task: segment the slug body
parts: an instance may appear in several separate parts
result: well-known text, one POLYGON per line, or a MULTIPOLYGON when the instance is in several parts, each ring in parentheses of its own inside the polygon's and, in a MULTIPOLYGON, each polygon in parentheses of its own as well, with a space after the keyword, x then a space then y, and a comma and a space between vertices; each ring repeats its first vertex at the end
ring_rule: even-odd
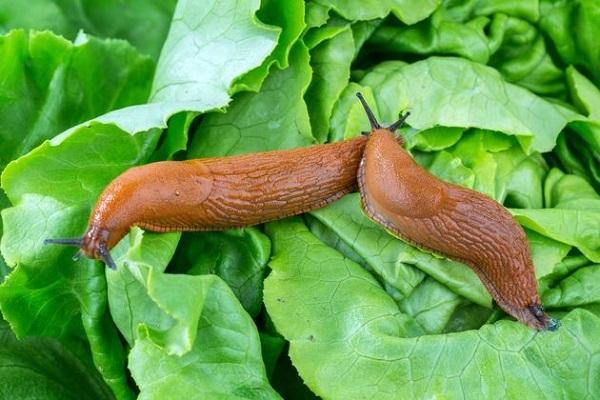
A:
POLYGON ((388 129, 375 129, 370 136, 359 167, 358 180, 364 210, 369 217, 386 227, 389 231, 418 247, 433 251, 467 264, 474 270, 499 306, 508 313, 529 326, 538 329, 549 329, 555 324, 543 311, 539 297, 529 245, 524 231, 503 206, 481 193, 442 181, 417 164, 414 160, 402 147, 402 140, 388 129))
POLYGON ((231 157, 159 162, 129 169, 112 181, 102 194, 91 214, 86 232, 81 239, 47 239, 47 243, 71 244, 80 247, 80 252, 87 257, 104 260, 109 267, 116 268, 109 252, 128 232, 131 226, 136 226, 156 232, 218 230, 247 226, 302 213, 325 205, 356 189, 356 176, 358 167, 367 138, 363 136, 340 142, 297 149, 258 153, 231 157))

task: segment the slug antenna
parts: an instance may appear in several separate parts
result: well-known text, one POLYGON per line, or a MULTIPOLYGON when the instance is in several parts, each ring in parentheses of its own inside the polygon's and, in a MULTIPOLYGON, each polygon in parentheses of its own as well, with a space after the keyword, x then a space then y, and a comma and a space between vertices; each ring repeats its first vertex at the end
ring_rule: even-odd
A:
POLYGON ((104 243, 101 243, 98 248, 100 256, 101 256, 104 262, 110 269, 115 270, 117 268, 116 264, 112 258, 109 251, 104 243))
POLYGON ((373 130, 382 128, 376 119, 372 111, 366 102, 363 96, 360 92, 357 92, 356 95, 360 101, 363 107, 364 108, 370 123, 371 127, 373 130))
POLYGON ((45 245, 50 244, 56 244, 72 246, 81 247, 83 243, 83 238, 58 238, 54 239, 45 239, 44 242, 45 245))
POLYGON ((394 132, 403 125, 405 121, 410 114, 410 112, 406 112, 406 113, 402 115, 401 113, 400 118, 400 119, 388 127, 388 129, 392 132, 394 132))

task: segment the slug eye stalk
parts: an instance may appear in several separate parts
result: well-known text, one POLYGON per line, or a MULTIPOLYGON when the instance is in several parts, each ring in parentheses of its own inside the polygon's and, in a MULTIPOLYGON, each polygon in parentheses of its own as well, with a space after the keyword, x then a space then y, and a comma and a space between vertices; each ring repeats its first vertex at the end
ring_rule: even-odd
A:
MULTIPOLYGON (((78 247, 80 249, 73 257, 73 261, 78 261, 82 254, 82 248, 84 244, 84 237, 81 238, 59 238, 45 239, 44 242, 45 245, 50 244, 55 244, 78 247)), ((105 243, 100 243, 98 246, 98 253, 102 261, 111 269, 116 270, 116 264, 112 258, 108 249, 105 243)))
MULTIPOLYGON (((370 123, 372 130, 382 129, 382 127, 377 120, 374 115, 374 114, 361 93, 357 91, 356 95, 361 103, 366 113, 370 123)), ((403 125, 406 120, 410 114, 410 111, 403 114, 401 112, 399 120, 392 124, 388 127, 384 129, 394 132, 403 125)))

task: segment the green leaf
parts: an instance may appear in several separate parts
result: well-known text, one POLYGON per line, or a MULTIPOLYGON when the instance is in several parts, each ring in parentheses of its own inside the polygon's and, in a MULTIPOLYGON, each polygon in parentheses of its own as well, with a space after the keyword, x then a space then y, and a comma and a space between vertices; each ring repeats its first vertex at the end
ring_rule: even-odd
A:
MULTIPOLYGON (((472 169, 465 166, 460 158, 453 155, 447 151, 441 151, 436 153, 432 161, 429 165, 425 164, 423 165, 433 174, 442 180, 473 189, 475 182, 475 175, 472 169)), ((421 162, 423 162, 422 157, 421 157, 416 159, 418 160, 421 158, 421 162)))
POLYGON ((160 0, 156 1, 138 0, 128 0, 125 8, 121 0, 89 1, 79 1, 33 0, 27 3, 27 12, 24 12, 22 3, 7 0, 0 0, 0 21, 2 21, 1 32, 16 28, 24 28, 34 30, 50 30, 70 40, 74 40, 80 30, 100 37, 125 39, 144 53, 150 55, 153 59, 157 59, 168 30, 176 0, 160 0))
POLYGON ((419 132, 408 141, 407 146, 409 148, 414 148, 418 150, 429 152, 442 150, 452 146, 460 140, 464 131, 464 128, 434 127, 419 132))
POLYGON ((107 286, 104 274, 104 266, 96 264, 87 263, 87 267, 82 274, 81 284, 77 291, 81 296, 81 310, 83 326, 91 348, 93 361, 105 381, 118 399, 134 399, 135 395, 128 385, 128 378, 125 374, 126 352, 123 348, 120 338, 108 310, 107 286))
POLYGON ((544 191, 545 206, 553 208, 535 209, 511 209, 512 213, 520 223, 528 228, 554 240, 576 247, 589 259, 596 262, 600 256, 600 242, 598 238, 598 228, 600 221, 600 195, 583 179, 577 176, 565 174, 557 169, 552 169, 546 179, 544 191))
POLYGON ((592 77, 596 84, 600 84, 600 72, 598 68, 600 64, 600 53, 596 44, 596 39, 599 33, 599 28, 597 21, 600 16, 600 5, 592 0, 576 0, 572 1, 556 0, 541 0, 540 5, 540 27, 552 41, 556 51, 565 64, 572 64, 586 71, 592 77))
POLYGON ((307 146, 312 140, 309 119, 303 96, 310 81, 311 70, 309 64, 308 50, 300 41, 290 53, 290 66, 283 70, 274 70, 265 81, 259 93, 242 93, 238 94, 226 113, 214 113, 207 115, 198 128, 188 152, 188 158, 194 158, 231 155, 251 152, 307 146))
MULTIPOLYGON (((133 267, 125 266, 126 262, 133 265, 142 264, 154 265, 158 268, 164 269, 169 260, 174 253, 179 239, 179 234, 158 234, 144 233, 141 229, 135 228, 130 233, 112 252, 116 261, 120 267, 115 271, 107 274, 108 294, 111 316, 119 330, 130 346, 134 344, 137 334, 138 325, 146 321, 152 321, 152 327, 157 332, 168 329, 174 325, 173 319, 162 311, 149 295, 147 290, 139 280, 141 279, 139 270, 133 267)), ((180 330, 187 330, 187 334, 179 341, 172 340, 169 344, 171 351, 183 352, 189 350, 191 338, 195 335, 194 329, 186 328, 186 321, 180 321, 180 330)))
POLYGON ((167 131, 164 136, 164 140, 156 150, 152 157, 152 161, 172 160, 173 159, 182 152, 187 149, 188 139, 188 132, 191 125, 198 113, 192 112, 182 112, 174 115, 169 119, 167 131))
POLYGON ((145 234, 138 227, 129 234, 130 246, 123 242, 113 252, 120 267, 115 271, 108 271, 109 295, 111 312, 118 327, 132 347, 129 359, 129 368, 141 391, 140 398, 169 398, 191 396, 203 393, 207 396, 240 396, 255 394, 259 398, 278 398, 268 384, 261 357, 260 342, 256 328, 227 285, 215 275, 195 276, 163 273, 162 271, 175 250, 179 234, 145 234))
POLYGON ((571 249, 571 246, 561 242, 553 240, 534 231, 526 229, 527 238, 531 249, 536 276, 538 280, 543 277, 553 272, 558 263, 562 261, 567 255, 571 249))
POLYGON ((445 286, 432 278, 428 277, 421 282, 411 293, 410 296, 402 300, 399 304, 399 309, 404 313, 413 317, 415 321, 423 330, 423 334, 430 334, 443 332, 457 308, 464 301, 461 297, 450 290, 445 286))
POLYGON ((461 56, 470 60, 493 66, 502 74, 507 81, 518 84, 539 94, 563 96, 565 91, 564 72, 557 67, 548 53, 543 35, 534 23, 538 18, 538 1, 509 2, 487 1, 455 1, 444 3, 426 20, 414 25, 401 25, 393 20, 389 20, 377 30, 369 40, 369 47, 381 52, 390 53, 394 55, 417 54, 421 55, 444 54, 461 56))
POLYGON ((347 86, 350 75, 350 65, 354 56, 354 41, 352 32, 348 27, 332 38, 320 44, 311 50, 311 66, 313 70, 312 80, 305 97, 309 113, 313 133, 318 142, 326 142, 329 132, 329 120, 335 103, 343 90, 347 86))
POLYGON ((413 24, 427 17, 438 7, 441 2, 440 0, 430 0, 419 2, 414 2, 403 0, 391 0, 381 1, 369 0, 368 2, 355 0, 348 1, 336 0, 317 0, 316 2, 326 7, 331 8, 348 20, 371 20, 377 18, 384 18, 390 11, 406 24, 413 24))
MULTIPOLYGON (((545 37, 536 25, 518 18, 508 17, 502 24, 502 42, 495 53, 490 58, 489 64, 497 69, 507 81, 521 86, 543 96, 564 97, 566 90, 563 70, 554 62, 547 46, 545 37)), ((534 5, 536 15, 538 13, 537 1, 528 3, 534 5)), ((497 13, 494 21, 502 15, 497 13)))
POLYGON ((561 209, 559 204, 555 209, 511 209, 510 211, 521 225, 557 241, 577 247, 589 260, 596 262, 600 262, 600 237, 598 234, 598 226, 600 226, 600 200, 570 205, 571 208, 567 208, 561 209), (596 208, 588 208, 592 203, 596 208))
POLYGON ((153 64, 150 59, 141 55, 126 42, 114 40, 101 40, 80 34, 77 42, 73 44, 49 32, 32 33, 28 35, 21 29, 0 37, 0 58, 7 61, 0 68, 0 74, 3 78, 0 87, 0 118, 3 122, 0 128, 0 172, 9 161, 26 153, 43 142, 70 127, 114 109, 146 101, 149 91, 153 64))
MULTIPOLYGON (((0 284, 9 273, 10 273, 10 269, 6 264, 3 256, 0 251, 0 284)), ((10 204, 3 190, 0 187, 0 211, 9 206, 10 204)), ((3 234, 3 223, 0 217, 0 240, 3 234)))
POLYGON ((573 66, 569 66, 566 70, 566 75, 571 95, 575 106, 583 113, 589 116, 589 118, 597 121, 600 120, 600 90, 588 79, 575 68, 573 66))
POLYGON ((360 255, 382 280, 399 291, 402 296, 408 296, 427 274, 447 286, 453 291, 480 305, 491 307, 491 299, 474 272, 462 264, 416 249, 405 242, 392 236, 381 227, 370 220, 364 215, 360 207, 360 200, 358 194, 351 194, 328 206, 311 212, 318 220, 334 232, 359 255, 360 255))
POLYGON ((285 352, 278 360, 273 376, 271 380, 274 387, 286 400, 316 400, 320 399, 306 386, 293 365, 287 353, 287 347, 285 352))
POLYGON ((579 135, 575 135, 568 131, 565 133, 566 139, 557 150, 557 154, 566 167, 576 166, 581 175, 590 181, 596 190, 600 190, 600 90, 574 68, 570 66, 567 70, 567 77, 573 102, 582 113, 588 115, 589 119, 573 121, 569 126, 579 135), (569 153, 570 147, 574 147, 576 154, 573 158, 569 153), (570 162, 574 157, 579 162, 570 162))
POLYGON ((229 104, 231 86, 238 77, 260 65, 276 46, 279 29, 261 24, 255 16, 259 4, 258 0, 241 3, 230 0, 226 2, 208 3, 196 1, 180 2, 175 10, 171 27, 161 53, 152 85, 150 103, 123 108, 103 115, 85 123, 85 127, 96 122, 116 125, 121 129, 132 134, 143 132, 153 128, 166 128, 169 117, 181 111, 203 112, 218 109, 229 104), (221 13, 213 18, 212 9, 229 9, 233 12, 221 13))
POLYGON ((549 173, 546 179, 544 190, 545 203, 546 207, 550 208, 557 207, 559 204, 568 202, 572 200, 591 199, 600 199, 600 195, 581 177, 564 173, 558 169, 553 168, 549 173))
POLYGON ((557 135, 569 120, 558 107, 517 86, 504 82, 501 77, 494 69, 464 59, 431 57, 432 58, 405 66, 391 62, 377 66, 360 81, 362 85, 371 86, 375 93, 382 120, 395 120, 400 111, 409 109, 412 113, 408 120, 409 125, 418 129, 427 129, 435 126, 462 127, 475 127, 502 132, 511 135, 515 135, 525 150, 549 151, 554 146, 557 135))
MULTIPOLYGON (((593 177, 590 174, 585 163, 585 152, 583 155, 581 150, 585 151, 588 149, 580 149, 577 145, 578 139, 567 130, 566 130, 558 136, 557 145, 554 150, 554 152, 559 160, 562 167, 568 173, 577 175, 589 181, 593 181, 593 177)), ((579 122, 577 125, 582 126, 579 122)))
POLYGON ((75 264, 70 258, 75 250, 56 246, 43 246, 43 239, 51 237, 79 237, 84 229, 91 208, 100 192, 115 175, 132 165, 147 160, 159 136, 155 133, 132 136, 111 126, 95 125, 91 128, 80 128, 59 145, 48 142, 8 166, 2 176, 2 183, 14 206, 2 212, 4 227, 1 248, 8 264, 16 267, 0 287, 0 305, 3 314, 19 337, 37 335, 56 337, 69 347, 81 346, 82 340, 89 340, 94 361, 109 385, 120 398, 132 398, 124 368, 124 353, 113 324, 108 318, 103 266, 86 259, 75 264))
MULTIPOLYGON (((203 109, 222 107, 228 103, 227 92, 232 80, 249 69, 260 64, 271 52, 275 47, 279 30, 260 23, 254 15, 258 8, 259 2, 255 0, 243 3, 231 2, 215 2, 203 3, 201 7, 194 7, 194 2, 178 4, 168 36, 162 50, 153 84, 152 102, 198 102, 198 106, 211 105, 203 109), (236 11, 214 14, 218 10, 225 10, 232 6, 236 11)), ((204 111, 190 109, 186 111, 204 111)))
POLYGON ((184 235, 173 261, 170 271, 198 275, 215 274, 222 278, 228 285, 249 314, 253 317, 257 315, 262 307, 262 296, 263 280, 266 274, 266 268, 270 253, 270 240, 256 228, 246 228, 238 230, 232 230, 221 232, 204 232, 192 233, 184 235))
POLYGON ((462 397, 467 393, 474 398, 514 398, 526 393, 532 398, 565 397, 579 398, 593 395, 600 386, 598 376, 588 373, 595 368, 595 355, 600 349, 595 333, 600 327, 600 319, 586 310, 575 310, 562 318, 562 326, 555 332, 538 333, 516 322, 504 321, 483 327, 479 330, 443 335, 432 335, 413 338, 405 337, 404 316, 393 301, 367 272, 335 251, 321 244, 296 220, 268 224, 267 231, 274 244, 273 272, 265 282, 265 302, 277 328, 290 343, 290 354, 292 361, 311 390, 323 398, 354 398, 358 397, 397 398, 462 397))
POLYGON ((410 53, 415 54, 448 54, 460 56, 482 63, 486 64, 495 48, 489 49, 492 41, 500 42, 502 33, 501 28, 507 17, 502 13, 491 22, 489 18, 483 17, 478 17, 470 21, 456 20, 453 15, 446 16, 447 12, 440 8, 427 20, 414 25, 397 26, 394 20, 391 24, 384 25, 375 32, 369 43, 380 51, 402 54, 410 53), (485 32, 487 28, 493 37, 487 38, 485 32), (495 39, 494 36, 501 36, 495 39))
POLYGON ((278 38, 276 47, 268 57, 264 60, 260 66, 238 78, 229 93, 235 93, 243 90, 258 91, 264 80, 268 74, 272 64, 276 63, 280 69, 289 67, 289 54, 293 46, 299 38, 305 26, 304 17, 305 5, 302 0, 297 0, 282 2, 274 0, 263 0, 258 15, 259 19, 267 24, 281 28, 281 33, 278 38))
POLYGON ((312 1, 306 3, 305 7, 306 7, 305 17, 307 28, 319 27, 327 23, 329 16, 330 7, 312 1))
POLYGON ((7 399, 54 399, 58 400, 69 399, 114 399, 113 395, 95 370, 77 358, 64 346, 55 339, 47 338, 30 338, 20 341, 15 338, 6 322, 0 321, 0 345, 2 349, 0 353, 0 379, 3 383, 0 387, 0 397, 7 399))
POLYGON ((141 264, 137 267, 148 294, 163 312, 171 317, 196 329, 198 333, 187 351, 180 354, 172 354, 169 350, 170 339, 178 340, 182 333, 172 328, 159 337, 168 339, 164 344, 156 341, 157 334, 150 319, 139 326, 136 340, 129 357, 129 366, 133 376, 141 390, 139 399, 197 397, 248 398, 273 399, 280 398, 269 385, 261 356, 259 336, 255 326, 226 284, 215 276, 166 275, 141 264))
POLYGON ((259 332, 259 338, 260 336, 262 357, 264 361, 267 376, 268 376, 272 385, 272 377, 277 367, 277 362, 279 359, 286 344, 286 341, 279 335, 275 336, 270 334, 259 332))
POLYGON ((573 307, 600 302, 600 264, 594 264, 577 269, 572 275, 561 281, 559 285, 544 292, 542 299, 545 305, 551 307, 573 307))
POLYGON ((23 5, 17 2, 6 0, 0 1, 0 20, 2 23, 0 26, 0 33, 4 34, 14 29, 22 28, 36 30, 50 30, 67 38, 74 39, 77 33, 77 27, 73 25, 58 3, 51 0, 33 0, 28 3, 27 12, 23 12, 23 5))

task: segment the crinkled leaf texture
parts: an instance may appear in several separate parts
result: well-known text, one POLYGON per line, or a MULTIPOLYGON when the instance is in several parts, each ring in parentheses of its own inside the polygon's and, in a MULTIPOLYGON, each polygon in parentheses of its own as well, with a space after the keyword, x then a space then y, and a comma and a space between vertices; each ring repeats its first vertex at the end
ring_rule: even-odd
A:
POLYGON ((382 1, 376 0, 363 1, 353 0, 316 0, 317 3, 334 10, 348 20, 369 20, 377 18, 382 18, 392 12, 401 20, 408 24, 412 24, 425 18, 433 12, 440 4, 441 0, 428 0, 415 2, 404 0, 386 0, 382 1))
POLYGON ((267 271, 267 263, 270 257, 270 240, 255 226, 241 229, 218 232, 200 232, 184 234, 172 263, 172 271, 196 275, 215 274, 219 276, 227 283, 246 310, 252 317, 256 317, 262 308, 262 297, 263 281, 267 271))
POLYGON ((237 78, 260 65, 276 46, 280 29, 262 24, 255 15, 261 2, 254 0, 245 2, 227 1, 217 1, 205 2, 190 0, 179 2, 174 12, 173 21, 159 59, 152 87, 149 103, 125 108, 110 112, 86 123, 98 122, 114 124, 126 132, 134 133, 146 131, 153 128, 166 128, 168 118, 178 112, 185 111, 204 112, 221 108, 230 102, 230 87, 237 78))
MULTIPOLYGON (((165 240, 164 235, 146 234, 136 228, 130 234, 130 246, 121 245, 114 253, 119 254, 125 251, 118 259, 122 267, 108 273, 109 299, 112 313, 119 328, 132 347, 128 366, 141 391, 141 399, 204 397, 275 399, 280 398, 268 383, 261 353, 260 339, 254 323, 225 282, 215 275, 166 274, 162 271, 175 250, 173 240, 165 240)), ((169 236, 179 236, 175 233, 169 236)))
POLYGON ((46 0, 32 0, 27 3, 27 10, 25 11, 22 3, 8 0, 1 0, 0 5, 1 32, 15 28, 26 28, 32 30, 49 30, 70 40, 74 40, 80 30, 101 37, 126 39, 143 53, 157 59, 166 36, 177 0, 129 0, 125 3, 119 0, 91 1, 70 0, 66 1, 46 0))
POLYGON ((360 83, 373 89, 382 121, 395 121, 402 110, 409 110, 411 114, 407 121, 410 126, 419 129, 426 129, 438 126, 469 128, 474 127, 497 131, 516 136, 525 150, 548 151, 554 147, 557 135, 570 120, 575 118, 574 113, 547 101, 518 86, 505 82, 496 70, 468 60, 457 58, 431 57, 425 60, 409 64, 393 61, 380 63, 362 79, 360 83))
POLYGON ((211 113, 207 115, 198 128, 188 152, 188 158, 216 157, 271 150, 308 146, 313 141, 307 108, 303 96, 310 82, 311 74, 308 49, 299 41, 290 52, 290 66, 283 70, 274 69, 264 82, 262 89, 259 93, 239 93, 225 113, 211 113))
MULTIPOLYGON (((262 25, 255 16, 260 1, 240 2, 232 1, 209 4, 198 0, 179 2, 169 34, 164 46, 154 79, 151 103, 122 108, 70 129, 10 164, 2 174, 2 186, 13 206, 2 212, 3 223, 2 252, 8 265, 16 268, 0 288, 0 304, 3 314, 19 337, 30 335, 44 335, 57 337, 70 346, 89 340, 94 361, 117 396, 128 399, 133 396, 126 381, 122 346, 107 312, 106 291, 102 264, 86 260, 75 263, 70 259, 75 250, 56 246, 42 246, 44 238, 80 236, 84 231, 90 210, 101 192, 112 179, 131 166, 147 162, 156 148, 160 132, 171 115, 184 111, 202 112, 228 105, 230 87, 235 79, 260 65, 277 43, 278 29, 262 25)), ((179 236, 171 235, 163 238, 175 245, 179 236)), ((103 59, 90 57, 89 63, 100 63, 103 59)), ((40 65, 43 74, 50 73, 40 65)), ((58 43, 68 47, 62 39, 58 43)))
POLYGON ((15 338, 6 322, 0 320, 0 366, 2 381, 0 388, 0 398, 7 399, 35 399, 54 400, 77 399, 87 400, 110 399, 114 398, 110 390, 102 380, 97 371, 77 358, 63 345, 55 339, 42 337, 30 338, 20 341, 15 338))
POLYGON ((298 219, 268 224, 267 231, 274 243, 273 272, 265 282, 265 302, 276 327, 290 343, 290 357, 305 382, 315 393, 325 398, 497 398, 515 398, 525 396, 532 399, 593 397, 600 389, 600 380, 596 365, 600 347, 595 333, 600 327, 600 319, 590 312, 578 309, 566 315, 557 332, 536 332, 516 322, 503 321, 474 330, 451 334, 411 337, 410 317, 402 313, 373 277, 358 265, 316 239, 298 219))
POLYGON ((123 398, 132 398, 124 372, 124 352, 113 325, 107 314, 104 265, 84 259, 76 263, 70 259, 76 250, 69 248, 43 245, 43 239, 50 237, 73 237, 82 235, 91 208, 98 195, 112 178, 132 165, 145 161, 155 146, 158 136, 156 132, 130 136, 112 125, 96 125, 79 129, 58 146, 47 142, 8 166, 3 175, 3 185, 14 207, 3 210, 4 233, 0 247, 8 265, 16 267, 0 287, 0 309, 18 337, 37 335, 56 337, 68 346, 79 347, 83 340, 89 340, 93 357, 115 394, 123 398))
POLYGON ((75 125, 115 109, 143 102, 148 98, 153 70, 153 63, 149 58, 141 55, 128 43, 118 40, 101 40, 81 34, 74 44, 50 32, 33 32, 28 34, 21 30, 15 30, 0 38, 0 58, 4 61, 0 69, 0 75, 4 77, 0 87, 0 172, 9 161, 26 153, 46 140, 75 125))
POLYGON ((545 189, 546 204, 550 208, 528 209, 511 209, 512 214, 524 226, 554 240, 577 247, 588 259, 596 263, 600 262, 600 237, 599 233, 600 221, 600 197, 586 180, 578 176, 565 174, 554 169, 546 178, 545 189))
POLYGON ((197 327, 197 336, 188 352, 181 355, 170 354, 166 349, 158 346, 153 339, 154 334, 147 325, 140 325, 137 339, 129 357, 129 367, 141 391, 139 398, 144 399, 197 397, 243 399, 279 399, 278 395, 269 385, 261 355, 260 342, 254 323, 241 306, 228 286, 218 277, 211 275, 198 276, 182 275, 162 275, 147 269, 146 283, 147 289, 157 295, 162 292, 161 309, 177 315, 179 303, 189 303, 196 315, 184 315, 186 323, 195 323, 197 327))

